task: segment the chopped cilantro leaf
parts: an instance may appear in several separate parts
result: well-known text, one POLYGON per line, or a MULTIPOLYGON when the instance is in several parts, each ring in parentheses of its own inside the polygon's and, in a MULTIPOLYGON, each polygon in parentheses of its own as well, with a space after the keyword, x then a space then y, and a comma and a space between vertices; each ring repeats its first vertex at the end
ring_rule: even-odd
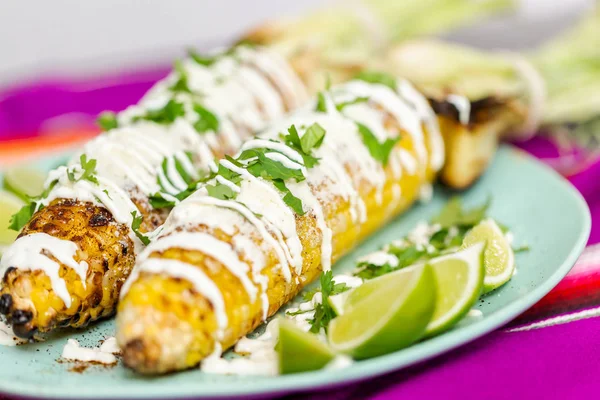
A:
POLYGON ((366 126, 362 124, 357 122, 356 124, 364 142, 368 149, 372 157, 376 160, 382 163, 383 166, 387 165, 391 151, 399 140, 401 140, 399 136, 395 138, 387 138, 384 143, 380 143, 377 138, 370 129, 366 126))
POLYGON ((145 115, 135 117, 132 121, 145 120, 154 122, 160 124, 170 124, 174 122, 177 118, 185 115, 184 105, 174 99, 170 99, 167 103, 163 108, 151 110, 148 110, 145 115))
POLYGON ((365 280, 372 279, 386 274, 395 270, 388 264, 381 265, 377 265, 365 263, 366 264, 358 264, 359 270, 354 275, 365 280))
POLYGON ((97 161, 94 159, 87 160, 87 156, 83 153, 80 157, 80 164, 79 168, 77 166, 71 167, 67 169, 67 175, 69 180, 74 183, 83 180, 87 180, 97 185, 98 185, 98 181, 95 176, 96 172, 95 168, 96 168, 97 161), (76 174, 77 172, 81 172, 81 175, 77 177, 76 174), (79 171, 80 167, 81 171, 79 171))
POLYGON ((313 123, 312 125, 307 128, 304 134, 300 139, 300 143, 303 153, 309 154, 313 148, 318 148, 322 143, 324 139, 326 131, 322 126, 317 123, 313 123))
POLYGON ((305 178, 301 170, 287 167, 280 162, 269 158, 265 156, 266 149, 251 149, 254 150, 260 150, 255 152, 257 159, 248 165, 247 169, 252 175, 273 181, 277 179, 285 180, 290 179, 294 179, 299 182, 304 180, 305 178))
POLYGON ((345 284, 341 284, 336 288, 333 282, 333 275, 331 271, 327 271, 322 274, 320 279, 322 299, 321 303, 316 305, 314 317, 309 321, 311 324, 311 332, 316 333, 320 332, 321 328, 327 329, 330 322, 337 315, 329 303, 328 298, 333 295, 337 294, 349 289, 345 284))
POLYGON ((451 198, 446 205, 437 216, 432 219, 431 222, 439 224, 443 228, 449 228, 453 226, 464 226, 471 227, 482 221, 486 216, 487 211, 491 203, 490 197, 482 206, 476 207, 469 210, 463 209, 462 203, 459 197, 456 196, 451 198))
POLYGON ((305 212, 303 209, 302 201, 291 193, 291 191, 286 186, 284 181, 280 179, 274 180, 273 181, 274 186, 281 191, 284 195, 283 200, 296 214, 301 216, 305 214, 305 212))
POLYGON ((396 80, 393 76, 383 72, 373 71, 363 71, 355 76, 355 79, 362 80, 366 82, 371 83, 381 84, 387 86, 394 91, 398 90, 397 89, 397 84, 396 80))
POLYGON ((140 228, 143 221, 143 219, 142 215, 138 215, 136 210, 135 211, 131 212, 131 214, 133 218, 132 222, 131 229, 144 245, 148 245, 150 243, 150 239, 145 235, 139 231, 140 228))
POLYGON ((316 111, 326 113, 327 111, 326 101, 325 96, 322 91, 317 94, 317 100, 316 111))
POLYGON ((518 253, 530 251, 530 246, 527 245, 523 245, 515 248, 513 248, 513 252, 515 253, 518 253))
POLYGON ((79 179, 80 180, 87 180, 97 185, 98 185, 98 181, 96 177, 95 178, 97 161, 94 159, 87 160, 87 156, 83 153, 80 157, 80 162, 83 173, 79 179))
POLYGON ((213 185, 206 185, 205 187, 207 191, 210 196, 222 200, 227 200, 235 198, 237 194, 233 189, 226 185, 217 182, 213 185))
POLYGON ((169 89, 174 92, 181 92, 192 93, 188 85, 188 77, 187 73, 180 60, 176 60, 174 66, 175 71, 177 72, 179 76, 177 80, 169 89))
POLYGON ((296 126, 292 124, 288 129, 288 135, 281 134, 281 137, 287 145, 298 152, 302 157, 306 168, 311 168, 318 164, 319 160, 311 154, 312 149, 320 147, 324 139, 325 131, 319 124, 315 123, 308 128, 302 139, 299 136, 296 126), (304 138, 308 133, 308 137, 305 140, 304 138), (303 150, 308 148, 308 151, 303 150))
POLYGON ((358 97, 352 100, 336 104, 336 108, 338 111, 342 111, 345 107, 356 104, 368 102, 369 101, 369 97, 358 97))
POLYGON ((199 104, 194 104, 193 110, 197 113, 199 117, 198 121, 194 123, 194 127, 196 131, 200 133, 213 132, 218 132, 219 128, 219 120, 215 114, 210 111, 199 104))
POLYGON ((286 311, 286 315, 290 316, 294 316, 303 314, 313 310, 295 310, 297 311, 289 312, 291 311, 286 311))
POLYGON ((97 119, 97 123, 103 131, 107 131, 118 127, 118 123, 116 115, 114 112, 106 111, 101 113, 97 119))
POLYGON ((174 207, 175 205, 175 201, 165 199, 162 193, 161 192, 157 192, 149 197, 149 202, 151 206, 155 209, 166 208, 174 207))
POLYGON ((36 202, 32 202, 26 205, 25 205, 16 213, 11 217, 9 228, 10 229, 18 232, 30 221, 36 209, 36 202))
POLYGON ((219 59, 219 55, 210 56, 206 56, 198 53, 194 50, 189 48, 188 53, 189 57, 193 59, 195 62, 199 64, 207 67, 212 65, 219 59))

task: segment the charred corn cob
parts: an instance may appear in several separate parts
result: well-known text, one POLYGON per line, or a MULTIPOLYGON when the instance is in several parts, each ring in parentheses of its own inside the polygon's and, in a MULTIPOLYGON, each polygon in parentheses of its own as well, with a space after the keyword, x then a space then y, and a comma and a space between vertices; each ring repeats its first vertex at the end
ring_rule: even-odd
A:
MULTIPOLYGON (((137 238, 130 226, 135 223, 138 234, 152 231, 164 221, 167 212, 153 209, 152 205, 176 203, 180 200, 173 196, 179 194, 193 176, 193 170, 173 183, 170 176, 177 176, 190 154, 193 167, 206 167, 212 159, 237 150, 242 140, 261 127, 263 123, 297 107, 305 97, 302 84, 282 59, 263 50, 240 47, 206 57, 195 54, 188 60, 176 65, 176 71, 150 91, 138 107, 133 107, 117 117, 106 117, 102 120, 105 127, 114 129, 105 136, 91 143, 84 152, 90 160, 96 157, 99 175, 112 180, 117 177, 117 186, 131 202, 123 201, 129 208, 118 216, 105 204, 112 201, 109 189, 92 195, 79 191, 81 184, 75 184, 75 169, 79 178, 84 175, 76 157, 69 170, 62 170, 63 179, 54 187, 58 174, 48 184, 48 193, 17 216, 15 226, 26 225, 19 239, 0 267, 0 278, 4 279, 0 299, 0 313, 5 314, 19 336, 30 337, 37 331, 46 332, 58 326, 83 326, 88 322, 114 312, 116 296, 133 263, 137 238), (35 233, 52 236, 75 244, 62 246, 69 256, 59 260, 43 243, 30 247, 32 239, 20 239, 35 233), (162 195, 150 205, 149 199, 155 189, 157 176, 162 195), (175 137, 154 143, 151 137, 159 131, 175 137), (78 186, 64 197, 63 183, 69 186, 78 186), (142 218, 141 222, 130 215, 129 211, 142 218), (113 163, 115 153, 120 160, 113 163), (103 300, 97 301, 100 292, 103 300)), ((339 38, 325 46, 304 46, 297 36, 292 42, 277 35, 249 35, 249 39, 266 44, 286 58, 310 89, 320 86, 323 72, 330 73, 335 82, 346 79, 368 65, 373 53, 347 63, 330 56, 339 38)), ((470 170, 473 163, 459 163, 453 174, 467 172, 471 176, 476 176, 484 169, 470 170)), ((308 35, 304 41, 314 44, 313 36, 308 35)), ((342 54, 355 46, 346 44, 342 54)), ((455 179, 445 179, 452 184, 455 179)))
POLYGON ((139 258, 133 273, 123 290, 117 317, 117 339, 126 365, 142 373, 156 374, 192 367, 212 353, 226 349, 259 325, 362 239, 409 206, 430 183, 443 163, 444 150, 435 115, 424 98, 405 81, 390 86, 353 81, 319 95, 316 101, 267 130, 260 138, 246 142, 235 159, 220 160, 218 171, 192 195, 174 208, 160 234, 139 258))
POLYGON ((114 313, 120 289, 133 267, 137 250, 146 238, 145 233, 153 231, 164 222, 167 212, 151 205, 153 193, 165 193, 154 201, 177 200, 174 196, 187 188, 189 183, 198 178, 198 169, 205 169, 214 158, 236 151, 242 140, 271 120, 300 105, 305 97, 304 87, 283 59, 264 50, 243 46, 209 57, 194 55, 176 66, 176 71, 153 88, 140 103, 115 116, 104 116, 103 123, 110 130, 91 142, 68 165, 51 172, 43 195, 13 218, 13 228, 24 227, 17 240, 5 253, 0 263, 0 275, 3 279, 0 300, 0 313, 4 314, 19 337, 30 338, 37 332, 46 332, 61 326, 81 327, 94 320, 114 313))

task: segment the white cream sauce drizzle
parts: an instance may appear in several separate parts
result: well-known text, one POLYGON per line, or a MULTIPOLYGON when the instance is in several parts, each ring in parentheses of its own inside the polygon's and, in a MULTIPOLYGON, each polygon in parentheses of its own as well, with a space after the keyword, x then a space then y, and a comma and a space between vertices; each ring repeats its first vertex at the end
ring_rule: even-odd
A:
POLYGON ((451 94, 446 97, 446 99, 450 104, 454 105, 457 110, 459 115, 459 119, 460 123, 464 125, 468 125, 470 119, 471 105, 470 101, 464 96, 453 94, 451 94))
POLYGON ((139 257, 141 263, 153 252, 161 252, 171 248, 178 248, 199 251, 215 259, 225 266, 234 275, 240 280, 249 296, 251 301, 255 300, 257 293, 257 289, 253 282, 248 278, 249 266, 240 260, 230 244, 217 239, 212 235, 202 232, 189 232, 184 231, 171 234, 151 243, 139 257))
MULTIPOLYGON (((324 217, 322 204, 333 191, 351 202, 355 218, 362 222, 366 220, 366 207, 357 189, 366 182, 381 192, 386 179, 384 169, 371 156, 359 132, 351 111, 356 110, 356 118, 372 129, 381 141, 396 134, 383 128, 383 114, 364 103, 346 107, 347 115, 338 112, 332 104, 336 97, 327 99, 329 106, 327 113, 316 112, 312 105, 275 124, 258 138, 244 143, 239 152, 251 149, 267 149, 267 156, 293 169, 303 169, 306 181, 298 183, 291 181, 285 182, 291 192, 301 200, 305 212, 312 213, 322 234, 321 251, 323 269, 331 269, 331 231, 324 217), (312 123, 318 123, 326 132, 325 141, 312 153, 321 160, 316 166, 306 170, 301 154, 281 142, 276 142, 280 132, 286 132, 290 125, 295 124, 301 137, 312 123)), ((168 219, 162 234, 148 250, 181 246, 182 240, 177 239, 177 233, 168 241, 169 233, 187 225, 196 226, 202 223, 210 227, 236 232, 234 238, 247 238, 245 243, 238 239, 226 249, 229 255, 220 254, 219 258, 227 268, 242 271, 233 264, 239 263, 238 245, 244 247, 244 254, 255 260, 251 269, 253 284, 261 287, 263 296, 268 284, 261 272, 264 267, 264 257, 271 248, 277 256, 282 273, 288 282, 291 278, 291 267, 295 267, 297 275, 302 269, 302 245, 298 236, 294 212, 283 202, 281 193, 269 182, 254 176, 247 171, 226 160, 221 160, 221 165, 240 175, 241 181, 238 185, 222 178, 218 180, 238 193, 235 200, 221 200, 208 196, 207 190, 203 188, 179 204, 168 219), (256 234, 263 238, 264 245, 256 246, 249 237, 256 234)), ((427 120, 421 115, 414 104, 400 98, 386 86, 350 83, 335 90, 342 97, 367 96, 387 110, 412 137, 418 155, 418 161, 406 150, 393 149, 392 154, 396 170, 395 175, 399 176, 409 163, 409 175, 425 168, 427 154, 421 125, 427 120)), ((142 260, 122 291, 125 293, 140 271, 172 274, 184 278, 191 271, 190 266, 182 263, 172 264, 172 268, 155 258, 142 260), (148 268, 150 262, 156 267, 148 268)), ((204 275, 201 281, 192 281, 200 293, 210 293, 209 301, 223 302, 222 296, 217 295, 218 288, 204 275)), ((199 232, 186 232, 184 245, 205 252, 199 232)), ((264 318, 269 301, 263 298, 264 318)), ((249 270, 248 266, 243 271, 246 278, 249 270)))
POLYGON ((11 267, 17 267, 24 270, 41 270, 49 277, 54 291, 63 301, 68 309, 71 304, 71 298, 64 279, 59 276, 60 264, 47 256, 45 253, 51 255, 61 263, 74 270, 81 279, 85 288, 85 279, 88 267, 87 262, 83 261, 77 263, 74 258, 76 256, 78 249, 77 245, 73 242, 56 238, 44 233, 35 233, 30 235, 24 236, 17 241, 9 248, 0 261, 0 276, 4 276, 5 271, 11 267))
POLYGON ((113 349, 106 346, 98 348, 90 348, 82 347, 76 339, 68 339, 63 349, 62 358, 73 361, 90 362, 96 362, 104 364, 113 364, 117 363, 117 359, 113 353, 113 349))
MULTIPOLYGON (((156 84, 137 105, 130 107, 118 115, 119 128, 109 131, 88 143, 83 150, 88 160, 95 159, 98 185, 86 180, 71 182, 67 176, 67 167, 62 167, 50 174, 47 185, 58 179, 58 183, 40 205, 46 206, 55 199, 65 198, 91 202, 96 205, 106 207, 118 223, 131 226, 133 212, 141 214, 131 199, 130 191, 137 189, 147 196, 159 192, 158 178, 171 197, 188 187, 175 167, 175 160, 179 161, 185 171, 193 178, 197 177, 196 168, 213 167, 213 151, 222 149, 224 140, 236 149, 241 145, 241 137, 231 122, 237 118, 251 129, 260 129, 265 123, 280 116, 284 110, 284 100, 278 91, 278 87, 297 105, 307 97, 304 87, 289 65, 277 55, 261 49, 244 48, 235 51, 253 62, 241 64, 234 56, 225 56, 210 67, 201 66, 190 58, 182 62, 192 94, 174 93, 169 89, 179 78, 175 72, 156 84), (171 98, 183 103, 186 114, 167 125, 136 119, 149 111, 163 108, 171 98), (196 100, 219 117, 222 128, 218 135, 213 132, 199 133, 192 127, 199 117, 192 107, 196 100), (170 157, 165 171, 160 167, 164 157, 170 157), (183 151, 189 151, 193 154, 191 162, 183 151)), ((21 238, 7 250, 4 263, 11 261, 11 266, 27 269, 34 267, 32 260, 45 259, 34 268, 42 269, 50 276, 54 289, 69 307, 70 297, 63 280, 57 276, 58 264, 35 251, 39 248, 50 252, 62 262, 67 245, 53 246, 55 239, 47 235, 35 239, 21 238), (32 253, 30 246, 33 240, 37 246, 32 253)), ((69 164, 70 170, 77 170, 79 154, 69 164)), ((64 263, 71 267, 79 266, 70 256, 64 263)), ((138 250, 142 243, 130 232, 138 250)), ((84 283, 86 272, 77 271, 84 283)), ((71 243, 68 250, 77 245, 71 243)))
POLYGON ((228 319, 225 309, 225 305, 222 293, 213 281, 200 269, 193 265, 172 259, 152 258, 146 258, 139 263, 123 286, 121 293, 121 297, 125 296, 131 286, 137 279, 142 272, 157 274, 163 273, 177 278, 184 279, 191 283, 196 291, 205 297, 213 306, 219 330, 217 336, 222 335, 224 329, 227 327, 228 319))

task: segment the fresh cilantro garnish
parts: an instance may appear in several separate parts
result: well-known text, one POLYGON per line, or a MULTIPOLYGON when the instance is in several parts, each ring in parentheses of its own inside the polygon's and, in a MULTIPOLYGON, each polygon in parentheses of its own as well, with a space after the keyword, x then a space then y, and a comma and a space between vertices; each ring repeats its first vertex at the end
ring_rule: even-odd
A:
POLYGON ((372 157, 383 164, 384 166, 388 163, 390 154, 396 143, 400 140, 400 136, 393 138, 388 138, 382 143, 379 142, 377 138, 369 128, 363 124, 357 122, 356 124, 363 141, 367 147, 372 157))
POLYGON ((154 122, 160 124, 170 124, 174 122, 177 118, 185 115, 184 105, 174 99, 170 99, 167 103, 163 108, 151 110, 148 110, 145 115, 134 117, 132 121, 145 120, 154 122))
POLYGON ((316 111, 326 113, 327 111, 326 99, 324 94, 323 92, 319 92, 317 95, 317 100, 316 111))
POLYGON ((301 216, 305 214, 301 200, 292 194, 292 193, 286 185, 284 181, 280 179, 277 179, 273 181, 274 186, 284 194, 283 201, 297 214, 301 216))
POLYGON ((217 182, 213 185, 206 185, 205 187, 207 191, 210 196, 222 200, 227 200, 235 198, 237 194, 232 188, 226 185, 217 182))
POLYGON ((194 127, 196 131, 200 133, 213 132, 218 132, 219 128, 219 120, 215 114, 210 111, 199 104, 195 104, 193 108, 199 117, 198 121, 194 123, 194 127))
POLYGON ((288 167, 276 160, 269 158, 265 155, 270 150, 266 149, 252 149, 244 151, 239 158, 242 159, 256 158, 245 167, 251 174, 257 177, 262 177, 263 179, 273 181, 278 179, 283 180, 294 179, 299 182, 305 179, 302 170, 288 167))
POLYGON ((136 210, 130 213, 131 214, 133 218, 131 228, 132 230, 138 238, 144 245, 148 245, 150 243, 150 239, 145 235, 139 231, 140 228, 143 221, 143 219, 142 215, 138 215, 136 210))
POLYGON ((181 92, 192 93, 188 85, 188 77, 187 72, 183 66, 182 62, 179 60, 175 60, 174 68, 178 75, 179 76, 177 80, 169 89, 174 92, 181 92))
POLYGON ((393 255, 398 259, 397 264, 393 266, 387 263, 382 265, 375 265, 364 261, 357 264, 358 271, 355 275, 363 279, 372 279, 414 264, 419 261, 429 259, 439 255, 437 252, 429 253, 426 249, 417 247, 416 245, 398 246, 391 245, 387 248, 387 252, 393 255))
POLYGON ((20 231, 31 219, 36 210, 36 202, 32 202, 22 207, 17 213, 12 216, 10 222, 9 229, 16 231, 20 231))
POLYGON ((101 113, 97 119, 97 123, 103 131, 107 131, 118 127, 118 122, 116 114, 114 112, 106 111, 101 113))
POLYGON ((386 73, 377 71, 362 71, 356 75, 354 79, 362 80, 366 82, 371 83, 381 84, 387 86, 394 91, 398 90, 397 89, 397 85, 396 78, 386 73))
POLYGON ((338 111, 342 111, 345 107, 356 104, 368 102, 369 101, 369 97, 358 97, 352 100, 343 102, 336 104, 336 108, 338 111))
POLYGON ((312 150, 321 146, 326 132, 318 123, 314 123, 306 129, 305 133, 300 139, 296 126, 292 124, 288 130, 288 134, 286 135, 281 134, 281 137, 287 145, 298 152, 303 157, 304 164, 307 168, 311 168, 318 164, 319 159, 315 157, 311 154, 312 150))
POLYGON ((155 209, 168 208, 176 206, 176 202, 172 200, 169 200, 165 198, 163 193, 159 192, 157 192, 149 197, 149 202, 151 206, 155 209))
POLYGON ((189 57, 193 59, 195 62, 199 64, 207 67, 213 65, 221 56, 220 54, 214 55, 203 55, 198 53, 194 50, 189 48, 188 53, 189 57))
POLYGON ((329 297, 343 292, 350 289, 345 283, 334 284, 332 271, 327 271, 322 274, 320 278, 322 300, 321 303, 316 305, 314 310, 315 312, 314 317, 308 322, 312 325, 310 331, 314 333, 320 332, 321 328, 327 329, 330 322, 337 315, 330 305, 328 299, 329 297))
POLYGON ((94 159, 87 160, 87 156, 83 153, 80 157, 80 162, 83 173, 79 179, 80 180, 87 180, 97 185, 98 185, 98 181, 95 175, 96 173, 96 169, 97 161, 94 159))
POLYGON ((308 312, 314 311, 309 309, 305 310, 300 310, 300 309, 295 311, 289 312, 291 311, 286 311, 286 315, 290 316, 294 316, 304 314, 308 312))
POLYGON ((355 275, 364 279, 371 279, 408 266, 437 257, 449 250, 459 248, 467 232, 484 219, 490 204, 489 198, 484 205, 465 210, 459 198, 454 196, 446 205, 437 216, 432 219, 430 223, 439 225, 439 229, 432 233, 426 246, 414 244, 407 236, 398 246, 393 244, 386 247, 384 251, 395 256, 398 260, 397 265, 392 266, 388 264, 380 265, 371 264, 365 261, 357 263, 358 271, 355 275))
POLYGON ((326 111, 327 113, 327 106, 326 102, 325 93, 329 91, 331 87, 331 78, 329 74, 327 74, 326 77, 325 90, 318 93, 317 96, 317 100, 316 111, 325 113, 326 111))
POLYGON ((182 201, 188 197, 196 191, 197 187, 197 183, 193 182, 187 188, 180 192, 172 196, 177 200, 173 200, 168 194, 168 196, 164 193, 158 192, 154 194, 149 197, 149 202, 151 206, 155 209, 166 208, 174 207, 177 203, 177 202, 182 201), (165 196, 170 197, 166 198, 165 196))
POLYGON ((488 198, 486 202, 483 205, 467 210, 463 208, 460 198, 455 196, 449 200, 445 207, 441 211, 438 215, 431 220, 432 223, 438 224, 443 228, 449 228, 455 226, 461 226, 472 227, 479 223, 486 217, 487 211, 491 203, 491 198, 488 198))
POLYGON ((98 181, 95 175, 96 173, 96 167, 97 161, 94 159, 87 160, 87 156, 83 153, 80 157, 80 166, 81 170, 75 166, 67 169, 67 176, 70 181, 74 183, 83 180, 87 180, 97 185, 98 185, 98 181), (76 176, 78 172, 82 173, 78 176, 76 176))
MULTIPOLYGON (((58 182, 58 179, 49 184, 47 188, 38 196, 30 199, 30 202, 24 206, 16 213, 11 218, 9 228, 16 231, 20 231, 31 219, 34 213, 43 208, 43 207, 40 201, 48 197, 48 196, 58 182)), ((75 166, 67 168, 67 177, 72 182, 77 182, 82 180, 86 180, 98 185, 98 181, 95 175, 96 173, 96 160, 92 159, 88 160, 86 155, 82 154, 80 157, 80 169, 75 166), (76 173, 80 173, 79 177, 76 173)))
POLYGON ((229 56, 233 56, 239 47, 245 46, 250 47, 254 47, 253 43, 246 41, 241 41, 230 47, 230 48, 223 52, 210 55, 203 55, 198 53, 192 49, 188 49, 188 53, 189 57, 193 59, 197 63, 206 67, 210 67, 224 57, 229 56))
POLYGON ((523 245, 515 248, 513 248, 513 252, 515 253, 518 253, 530 251, 530 246, 527 245, 523 245))

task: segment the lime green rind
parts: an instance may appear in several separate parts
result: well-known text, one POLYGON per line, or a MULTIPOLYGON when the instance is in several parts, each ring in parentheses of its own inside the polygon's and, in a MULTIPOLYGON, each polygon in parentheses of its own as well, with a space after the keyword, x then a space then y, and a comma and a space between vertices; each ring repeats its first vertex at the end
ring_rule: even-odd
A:
POLYGON ((426 265, 419 267, 397 271, 369 281, 354 290, 348 297, 343 315, 336 318, 330 323, 328 337, 332 349, 349 355, 356 359, 365 359, 392 352, 407 347, 422 337, 434 311, 436 298, 436 283, 430 266, 426 265))
POLYGON ((486 272, 484 282, 484 293, 487 293, 498 288, 508 282, 513 276, 516 266, 514 258, 514 253, 509 242, 502 231, 494 220, 490 219, 486 219, 473 228, 465 237, 463 243, 462 248, 466 248, 480 242, 486 242, 487 244, 484 254, 484 264, 486 272))
POLYGON ((439 334, 451 328, 463 318, 476 303, 483 291, 483 286, 485 271, 483 260, 484 244, 480 243, 462 251, 435 259, 430 260, 437 283, 438 291, 436 309, 431 321, 426 330, 425 337, 431 337, 439 334), (453 303, 450 309, 444 308, 443 299, 459 293, 459 299, 453 303), (453 268, 459 272, 466 272, 466 275, 460 275, 461 279, 450 281, 448 274, 453 268), (450 292, 455 288, 455 293, 450 292))
POLYGON ((277 322, 279 327, 279 340, 277 345, 277 349, 279 360, 279 370, 281 374, 290 374, 311 371, 320 369, 327 365, 335 356, 335 353, 324 343, 319 340, 316 335, 303 331, 292 322, 284 318, 280 318, 277 322))

